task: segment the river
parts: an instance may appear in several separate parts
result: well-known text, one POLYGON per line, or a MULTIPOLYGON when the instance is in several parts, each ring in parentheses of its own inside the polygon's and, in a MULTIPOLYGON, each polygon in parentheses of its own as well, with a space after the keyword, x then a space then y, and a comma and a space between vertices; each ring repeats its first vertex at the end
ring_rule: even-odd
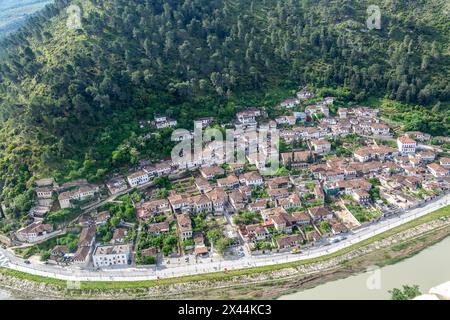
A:
MULTIPOLYGON (((366 272, 339 280, 329 282, 310 289, 287 295, 280 297, 280 300, 308 300, 323 299, 327 300, 338 299, 361 299, 376 300, 389 299, 391 295, 387 292, 393 288, 399 288, 405 284, 413 285, 414 284, 419 285, 422 293, 426 293, 431 288, 445 282, 450 281, 450 236, 442 241, 424 250, 410 258, 404 260, 396 264, 384 267, 378 270, 366 272)), ((5 289, 0 289, 0 300, 18 299, 13 294, 5 289)), ((39 299, 39 297, 28 297, 28 299, 39 299)))
POLYGON ((280 297, 280 300, 314 300, 318 299, 329 300, 339 299, 344 300, 377 300, 390 299, 390 295, 388 291, 394 288, 401 288, 404 284, 413 285, 419 285, 420 289, 422 293, 427 293, 429 289, 445 282, 450 281, 450 237, 424 250, 412 257, 393 265, 387 266, 377 270, 374 269, 364 273, 352 276, 347 278, 329 282, 313 288, 280 297))
POLYGON ((11 295, 9 295, 11 294, 1 289, 0 290, 0 300, 8 300, 12 299, 11 295))

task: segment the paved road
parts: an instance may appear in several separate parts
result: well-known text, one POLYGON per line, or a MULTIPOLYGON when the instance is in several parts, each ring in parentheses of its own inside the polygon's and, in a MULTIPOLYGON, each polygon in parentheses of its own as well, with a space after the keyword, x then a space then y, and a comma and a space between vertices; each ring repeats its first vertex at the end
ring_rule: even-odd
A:
POLYGON ((0 250, 0 266, 4 267, 8 267, 9 265, 9 260, 7 256, 2 252, 0 250))
POLYGON ((248 268, 249 267, 264 266, 288 262, 304 260, 318 257, 335 252, 418 218, 448 205, 450 201, 450 194, 447 195, 428 203, 421 207, 406 212, 402 214, 359 229, 349 234, 345 240, 328 246, 316 247, 300 254, 295 255, 288 253, 271 254, 270 256, 246 257, 236 260, 211 261, 211 259, 199 259, 197 264, 181 265, 174 266, 166 265, 157 267, 145 268, 136 268, 116 269, 97 271, 88 271, 79 269, 55 266, 31 264, 27 265, 20 259, 14 256, 6 250, 0 249, 0 254, 6 255, 10 262, 7 267, 17 270, 37 275, 45 276, 70 281, 133 281, 150 280, 219 271, 248 268))

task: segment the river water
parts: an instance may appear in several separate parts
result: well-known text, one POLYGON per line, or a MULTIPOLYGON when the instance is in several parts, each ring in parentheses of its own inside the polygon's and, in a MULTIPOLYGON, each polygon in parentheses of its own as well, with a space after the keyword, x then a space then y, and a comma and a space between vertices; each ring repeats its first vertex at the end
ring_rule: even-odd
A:
POLYGON ((447 238, 442 241, 422 251, 418 254, 396 264, 384 267, 378 270, 374 268, 364 273, 352 276, 347 278, 326 283, 313 288, 280 297, 281 300, 313 300, 318 299, 329 300, 338 299, 347 300, 351 299, 362 300, 377 300, 390 299, 390 295, 388 291, 394 288, 401 288, 404 284, 413 285, 419 285, 422 293, 427 293, 429 289, 445 282, 450 281, 450 238, 447 238))

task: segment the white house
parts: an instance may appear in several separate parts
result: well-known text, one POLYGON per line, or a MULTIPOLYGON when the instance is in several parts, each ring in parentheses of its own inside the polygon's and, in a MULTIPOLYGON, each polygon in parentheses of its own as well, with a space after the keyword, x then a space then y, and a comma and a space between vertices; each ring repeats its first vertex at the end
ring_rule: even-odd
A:
POLYGON ((256 122, 256 118, 260 116, 261 116, 261 112, 259 109, 253 108, 251 108, 244 111, 238 113, 237 116, 238 121, 242 124, 255 124, 256 122))
POLYGON ((263 179, 261 175, 258 172, 254 171, 250 171, 252 172, 248 172, 240 176, 240 182, 245 184, 248 186, 261 186, 263 183, 263 179))
POLYGON ((72 196, 73 193, 71 191, 67 191, 60 194, 59 194, 58 198, 60 205, 61 209, 71 208, 72 206, 71 202, 72 196))
POLYGON ((195 120, 194 127, 197 128, 203 129, 207 127, 213 123, 214 122, 214 118, 212 117, 205 117, 203 118, 202 118, 195 120))
POLYGON ((196 213, 203 212, 201 211, 208 212, 212 212, 213 208, 213 203, 206 195, 202 194, 201 195, 197 195, 190 198, 190 202, 192 203, 192 210, 196 213))
POLYGON ((280 105, 283 108, 289 108, 287 109, 293 108, 299 104, 300 102, 299 100, 294 98, 295 99, 288 99, 282 102, 280 105))
POLYGON ((119 193, 128 189, 128 186, 124 178, 122 177, 116 177, 118 178, 114 178, 108 181, 106 185, 108 189, 112 195, 119 193))
POLYGON ((79 246, 77 250, 73 255, 72 262, 73 260, 73 263, 81 267, 86 267, 89 263, 90 259, 91 247, 87 246, 79 246))
POLYGON ((150 181, 150 177, 149 176, 146 172, 142 171, 138 171, 128 176, 127 179, 130 186, 134 188, 135 187, 139 185, 145 184, 149 182, 150 181))
POLYGON ((316 153, 321 154, 325 154, 331 151, 331 144, 329 141, 322 139, 317 139, 319 140, 315 140, 311 141, 311 145, 313 146, 316 153))
POLYGON ((193 233, 192 224, 189 214, 186 213, 177 215, 177 227, 180 238, 184 241, 185 240, 192 238, 193 233))
POLYGON ((373 123, 370 125, 371 131, 373 135, 386 136, 390 135, 390 128, 386 124, 380 123, 373 123))
POLYGON ((295 116, 291 115, 293 116, 281 116, 276 118, 275 120, 277 124, 284 125, 295 125, 297 120, 295 116))
POLYGON ((314 93, 309 91, 305 89, 301 90, 303 91, 297 92, 297 98, 300 100, 306 100, 314 97, 315 96, 314 93))
POLYGON ((37 187, 36 192, 38 199, 47 199, 52 198, 53 190, 50 188, 38 188, 37 187))
POLYGON ((368 192, 364 190, 355 190, 352 195, 355 200, 359 203, 362 204, 366 204, 370 202, 370 196, 368 192))
POLYGON ((157 116, 159 115, 155 116, 155 125, 157 129, 170 128, 177 126, 177 121, 173 119, 168 118, 165 116, 157 116))
POLYGON ((99 191, 99 187, 97 186, 91 186, 87 185, 89 186, 83 186, 78 189, 79 190, 72 191, 68 191, 60 193, 58 197, 58 200, 60 204, 61 209, 64 209, 73 207, 72 199, 73 200, 82 201, 95 196, 95 193, 99 191))
POLYGON ((399 151, 403 154, 414 154, 416 151, 417 146, 417 142, 414 140, 408 137, 404 136, 397 138, 397 143, 399 151))
POLYGON ((377 159, 382 161, 396 157, 398 154, 398 150, 387 146, 367 146, 369 147, 364 147, 354 151, 354 158, 360 162, 366 162, 370 160, 374 160, 377 159))
POLYGON ((149 176, 162 176, 169 175, 172 171, 172 162, 170 161, 164 161, 162 162, 156 163, 152 165, 146 167, 144 170, 149 176))
POLYGON ((222 214, 225 210, 226 205, 228 202, 228 196, 223 189, 219 188, 215 188, 215 189, 207 193, 206 195, 212 203, 214 210, 215 214, 222 214))
POLYGON ((52 196, 53 194, 53 190, 52 188, 44 187, 42 188, 38 188, 36 189, 37 201, 40 206, 48 207, 48 210, 46 211, 50 211, 50 208, 53 202, 52 196))
POLYGON ((46 235, 52 232, 53 230, 53 226, 49 224, 45 224, 41 221, 38 221, 18 230, 16 234, 17 238, 21 241, 33 243, 31 242, 41 241, 39 240, 45 239, 46 235))
POLYGON ((427 167, 432 175, 437 178, 441 177, 445 177, 450 176, 450 171, 442 166, 436 163, 432 163, 427 166, 427 167))
POLYGON ((345 108, 339 108, 338 111, 339 118, 343 119, 347 118, 348 110, 345 108))
POLYGON ((300 120, 302 121, 306 119, 307 117, 306 113, 302 112, 295 112, 297 111, 293 112, 293 116, 297 119, 295 120, 300 120))
POLYGON ((445 158, 441 158, 440 161, 440 165, 446 168, 450 168, 450 157, 443 157, 445 158))

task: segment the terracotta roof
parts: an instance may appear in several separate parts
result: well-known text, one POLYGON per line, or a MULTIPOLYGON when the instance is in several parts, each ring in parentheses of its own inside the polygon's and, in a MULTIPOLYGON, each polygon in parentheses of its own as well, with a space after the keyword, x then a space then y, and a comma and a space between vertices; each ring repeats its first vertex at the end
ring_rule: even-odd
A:
POLYGON ((311 220, 310 214, 309 216, 306 212, 302 211, 299 211, 301 212, 296 212, 292 214, 292 216, 296 221, 301 220, 311 220))
POLYGON ((135 172, 127 176, 128 179, 133 179, 144 176, 148 176, 148 174, 143 171, 138 171, 136 172, 135 172))
POLYGON ((215 176, 224 174, 224 172, 225 172, 223 168, 216 166, 212 166, 210 167, 205 167, 200 169, 201 172, 206 176, 215 176))
POLYGON ((164 222, 149 224, 147 227, 147 232, 150 233, 163 232, 167 232, 170 230, 170 226, 168 221, 164 221, 164 222))
POLYGON ((115 228, 112 239, 115 240, 122 240, 127 234, 128 230, 125 228, 117 228, 116 230, 115 228))
POLYGON ((251 171, 249 172, 245 173, 241 176, 246 180, 255 180, 262 179, 262 176, 256 171, 251 171))
POLYGON ((399 140, 399 141, 404 144, 411 144, 416 143, 416 141, 408 137, 404 136, 401 137, 397 139, 399 140))
POLYGON ((86 260, 87 256, 88 256, 90 251, 90 247, 85 246, 81 246, 80 248, 79 246, 74 256, 74 261, 77 261, 82 262, 86 260))
POLYGON ((332 212, 330 210, 322 206, 316 206, 318 207, 309 208, 308 211, 311 216, 315 217, 319 217, 328 215, 332 212))
POLYGON ((449 172, 448 170, 439 164, 435 163, 432 163, 428 165, 429 168, 436 172, 441 174, 445 174, 449 172))
POLYGON ((319 139, 311 141, 311 144, 316 145, 328 145, 332 144, 328 141, 324 139, 319 139))
POLYGON ((217 182, 218 184, 223 186, 228 185, 238 184, 239 183, 239 179, 234 175, 233 174, 226 177, 227 178, 218 179, 217 182))
POLYGON ((90 226, 82 229, 78 243, 78 246, 81 247, 86 246, 90 246, 92 241, 95 237, 96 232, 96 228, 94 226, 90 226))
POLYGON ((290 246, 293 242, 298 244, 304 240, 302 235, 300 234, 292 234, 294 235, 289 235, 277 238, 276 241, 277 244, 279 248, 290 246))
POLYGON ((191 219, 189 215, 190 214, 185 213, 183 214, 181 214, 177 215, 177 219, 178 225, 184 228, 188 228, 190 229, 192 228, 192 224, 191 219))
POLYGON ((207 193, 206 194, 206 195, 213 203, 222 202, 226 200, 227 195, 223 189, 221 188, 214 188, 213 190, 207 193))

